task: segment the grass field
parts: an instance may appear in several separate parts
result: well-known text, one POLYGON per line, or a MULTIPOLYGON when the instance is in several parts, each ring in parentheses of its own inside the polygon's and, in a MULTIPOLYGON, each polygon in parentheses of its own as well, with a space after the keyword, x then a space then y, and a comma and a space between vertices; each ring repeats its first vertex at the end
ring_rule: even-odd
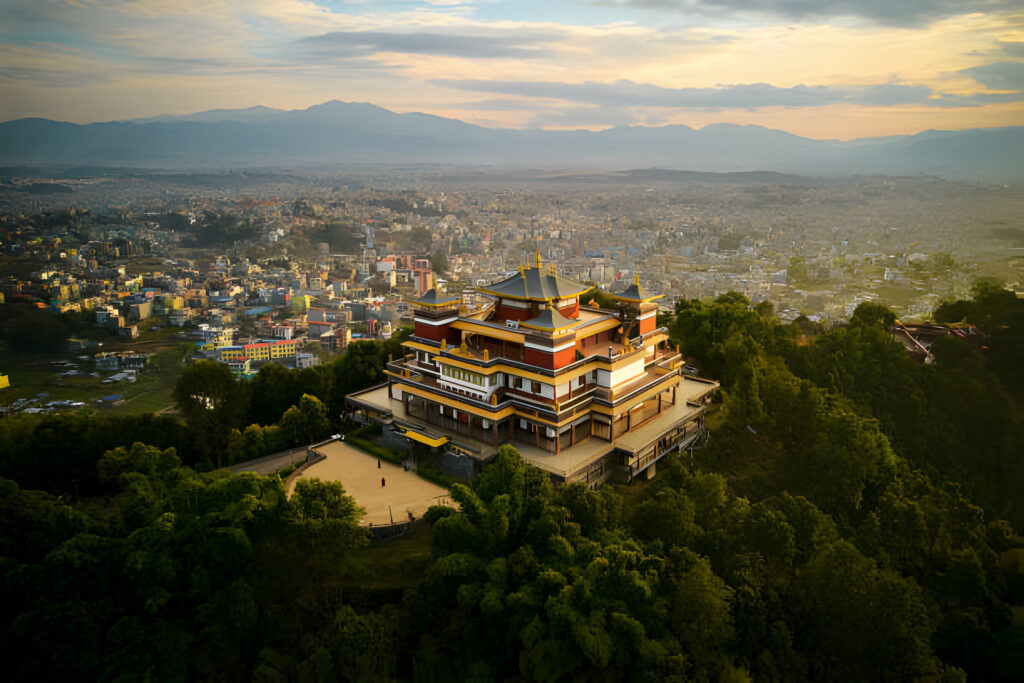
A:
POLYGON ((138 372, 136 382, 103 383, 103 380, 111 375, 112 371, 102 371, 98 377, 92 376, 94 365, 88 353, 13 354, 6 352, 0 354, 0 370, 9 374, 12 387, 0 391, 0 405, 9 405, 22 398, 31 399, 42 393, 49 394, 31 405, 36 406, 55 400, 67 400, 83 402, 88 406, 98 407, 95 400, 115 394, 123 394, 125 402, 119 405, 99 407, 106 412, 141 413, 165 410, 173 407, 172 391, 181 369, 181 360, 191 347, 188 343, 174 343, 170 340, 155 344, 151 341, 137 346, 133 344, 104 344, 104 350, 123 350, 144 351, 154 353, 146 367, 138 372), (61 374, 70 369, 78 370, 78 374, 70 375, 61 374))
POLYGON ((928 293, 911 286, 885 284, 872 291, 879 296, 879 303, 892 308, 903 309, 910 305, 913 301, 928 293))

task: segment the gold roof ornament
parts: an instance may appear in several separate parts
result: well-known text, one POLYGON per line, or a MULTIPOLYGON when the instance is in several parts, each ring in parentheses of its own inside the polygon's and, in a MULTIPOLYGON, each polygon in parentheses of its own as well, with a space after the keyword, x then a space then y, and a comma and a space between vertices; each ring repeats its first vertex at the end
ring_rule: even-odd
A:
POLYGON ((496 407, 497 403, 497 393, 495 392, 491 394, 491 405, 496 407))
POLYGON ((484 362, 489 361, 489 350, 484 348, 483 353, 483 358, 484 362))
POLYGON ((518 275, 513 275, 501 281, 477 288, 479 292, 501 298, 525 301, 541 302, 549 298, 561 300, 580 296, 593 289, 594 285, 588 285, 560 276, 555 271, 543 272, 540 256, 538 251, 536 266, 518 266, 518 275))
POLYGON ((643 287, 639 284, 639 274, 637 271, 634 275, 634 282, 623 291, 617 294, 610 294, 615 300, 631 303, 646 303, 654 301, 663 297, 665 295, 652 295, 645 291, 643 287))

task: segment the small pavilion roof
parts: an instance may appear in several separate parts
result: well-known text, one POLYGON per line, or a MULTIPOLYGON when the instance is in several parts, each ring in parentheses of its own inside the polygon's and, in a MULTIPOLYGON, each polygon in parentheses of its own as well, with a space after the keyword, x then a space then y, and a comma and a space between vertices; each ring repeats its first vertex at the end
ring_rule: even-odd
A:
POLYGON ((536 317, 519 323, 520 326, 535 329, 553 332, 574 327, 580 321, 568 318, 560 313, 553 305, 549 305, 548 307, 539 313, 536 317))
POLYGON ((461 303, 462 299, 439 294, 435 288, 431 288, 421 297, 411 302, 415 305, 430 307, 436 307, 449 306, 461 303))
POLYGON ((635 274, 633 283, 623 291, 612 295, 617 300, 638 303, 646 303, 663 297, 665 295, 654 295, 647 292, 639 283, 639 275, 635 274))
POLYGON ((558 275, 552 269, 546 272, 542 268, 540 255, 538 251, 535 267, 520 269, 519 273, 503 280, 477 289, 484 293, 503 298, 541 302, 576 297, 592 289, 592 285, 586 285, 558 275))

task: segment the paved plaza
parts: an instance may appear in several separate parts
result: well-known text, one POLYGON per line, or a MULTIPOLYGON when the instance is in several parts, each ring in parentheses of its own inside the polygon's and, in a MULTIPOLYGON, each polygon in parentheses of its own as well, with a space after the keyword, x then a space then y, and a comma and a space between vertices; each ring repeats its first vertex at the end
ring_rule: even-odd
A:
POLYGON ((310 466, 293 481, 289 489, 289 495, 298 479, 318 478, 324 481, 338 481, 366 512, 361 524, 388 524, 392 519, 396 522, 407 520, 410 511, 418 518, 432 505, 439 503, 441 498, 448 499, 447 489, 426 480, 412 472, 382 460, 378 469, 378 459, 341 441, 335 441, 315 449, 327 457, 322 461, 310 466), (382 477, 386 485, 381 486, 382 477))

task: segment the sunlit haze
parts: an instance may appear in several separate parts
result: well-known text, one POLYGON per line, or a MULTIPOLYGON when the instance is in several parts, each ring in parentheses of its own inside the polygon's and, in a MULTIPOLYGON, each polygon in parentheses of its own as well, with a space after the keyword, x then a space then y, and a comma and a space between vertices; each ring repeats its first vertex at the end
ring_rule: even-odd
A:
POLYGON ((292 0, 6 0, 0 32, 0 119, 41 117, 82 123, 255 106, 297 110, 329 100, 369 102, 399 112, 420 111, 491 127, 596 129, 619 125, 754 123, 814 138, 848 138, 913 133, 930 128, 955 129, 1016 125, 1024 122, 1024 18, 1017 3, 987 0, 893 2, 718 0, 614 0, 359 2, 292 0))

